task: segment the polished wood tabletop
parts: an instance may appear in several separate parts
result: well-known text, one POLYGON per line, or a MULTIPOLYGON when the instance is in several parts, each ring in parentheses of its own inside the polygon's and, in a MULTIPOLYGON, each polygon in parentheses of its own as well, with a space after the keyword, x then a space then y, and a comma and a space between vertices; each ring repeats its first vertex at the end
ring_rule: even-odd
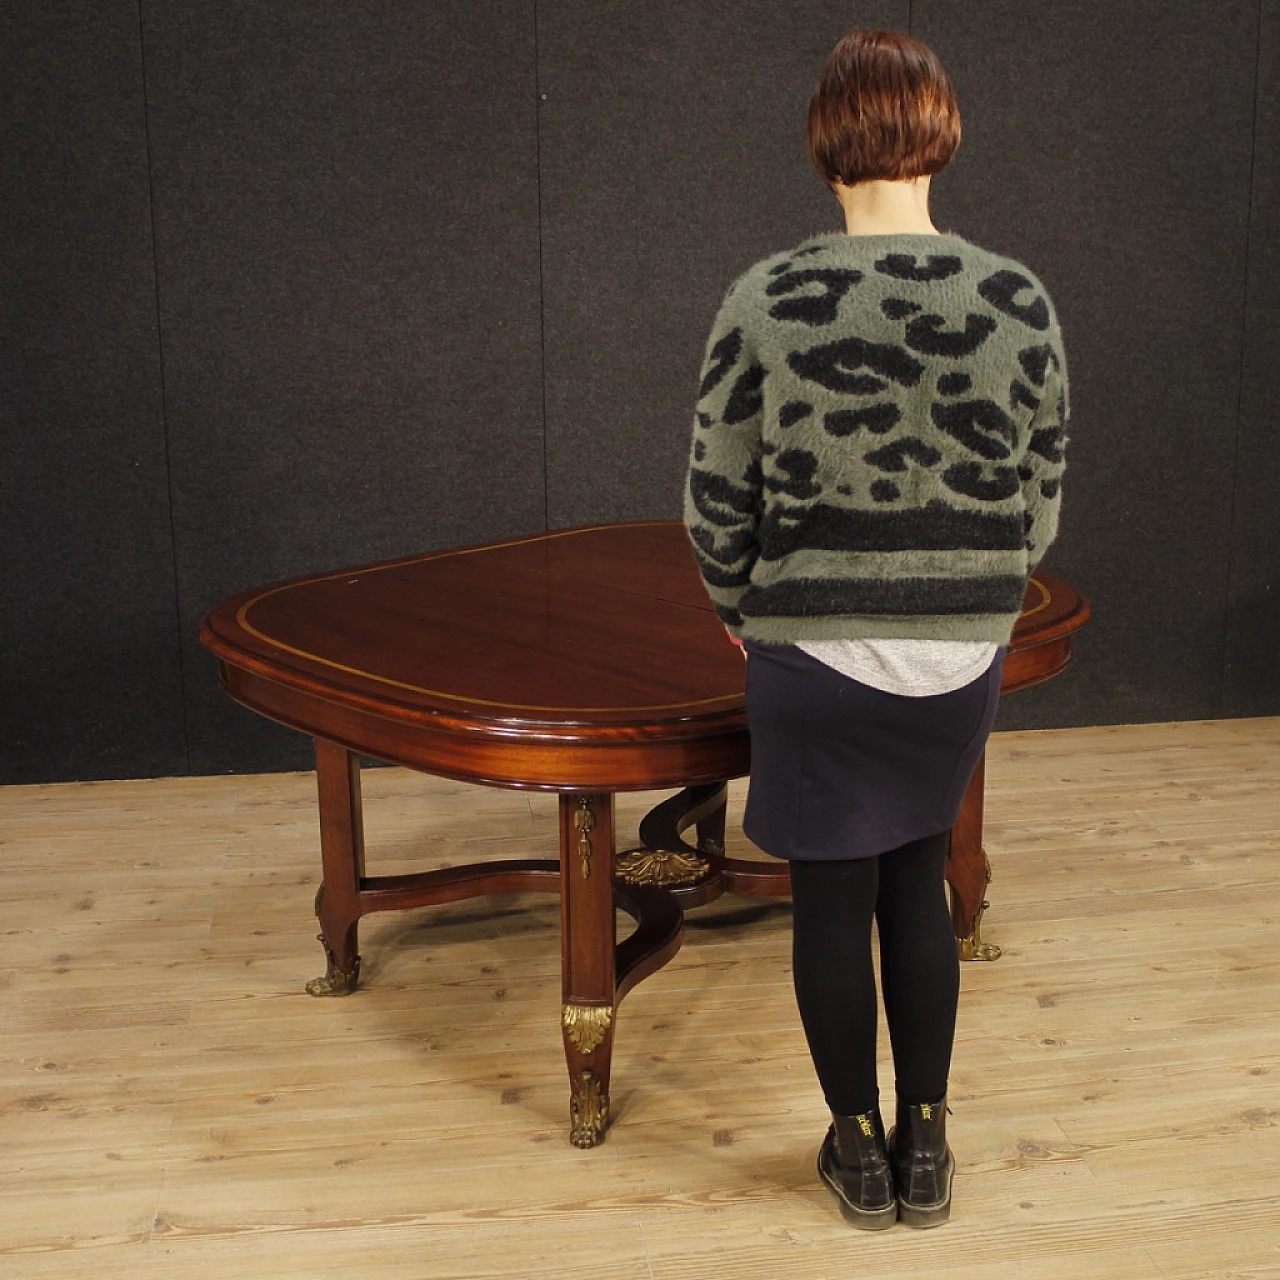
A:
MULTIPOLYGON (((315 738, 323 878, 316 902, 328 967, 307 989, 314 995, 346 995, 359 985, 358 921, 369 912, 424 906, 484 893, 539 890, 559 892, 562 918, 562 1030, 570 1081, 571 1140, 595 1146, 606 1132, 614 1013, 625 991, 670 959, 681 943, 682 911, 725 892, 781 894, 790 888, 786 863, 724 857, 725 781, 749 771, 743 664, 706 598, 681 523, 665 520, 570 529, 315 575, 242 592, 208 613, 200 639, 218 658, 222 685, 238 702, 315 738), (400 876, 366 875, 359 776, 360 754, 437 774, 494 786, 555 791, 560 795, 559 859, 504 860, 400 876), (616 851, 613 822, 614 792, 683 787, 642 823, 640 848, 616 851), (636 916, 637 930, 619 946, 614 927, 615 905, 636 916)), ((1088 606, 1069 585, 1039 574, 1032 579, 1005 663, 1004 692, 1051 678, 1070 662, 1072 634, 1088 619, 1088 606)), ((980 765, 954 832, 948 871, 956 930, 963 956, 986 959, 999 953, 978 934, 990 868, 981 844, 983 778, 980 765)))
POLYGON ((223 683, 242 702, 312 734, 326 726, 342 742, 344 722, 336 712, 328 726, 315 724, 316 700, 413 729, 412 734, 376 733, 382 751, 370 750, 364 723, 359 748, 387 760, 466 780, 550 790, 639 789, 737 776, 747 771, 742 664, 702 590, 683 531, 677 522, 645 522, 562 531, 319 575, 244 592, 208 614, 200 638, 224 662, 223 683), (308 706, 300 717, 290 700, 263 683, 306 695, 308 706), (684 748, 696 741, 696 761, 684 748))

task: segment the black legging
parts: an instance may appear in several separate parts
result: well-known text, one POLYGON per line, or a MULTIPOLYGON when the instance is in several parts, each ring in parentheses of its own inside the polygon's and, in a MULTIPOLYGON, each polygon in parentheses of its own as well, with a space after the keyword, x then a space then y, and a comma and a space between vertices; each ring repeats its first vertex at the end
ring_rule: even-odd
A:
POLYGON ((871 950, 872 918, 879 931, 882 986, 899 1098, 914 1104, 936 1101, 946 1092, 959 994, 959 965, 944 885, 944 867, 950 832, 942 832, 875 857, 846 861, 791 862, 794 913, 793 966, 797 1001, 811 1054, 829 1108, 838 1115, 855 1115, 872 1111, 878 1103, 876 1064, 877 997, 871 950))

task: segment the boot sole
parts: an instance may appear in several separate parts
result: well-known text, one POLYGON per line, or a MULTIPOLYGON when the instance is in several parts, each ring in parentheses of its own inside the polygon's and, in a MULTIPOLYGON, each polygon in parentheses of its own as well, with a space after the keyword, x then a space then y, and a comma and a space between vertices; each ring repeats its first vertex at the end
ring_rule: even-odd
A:
POLYGON ((854 1208, 837 1193, 833 1192, 839 1205, 842 1216, 850 1224, 862 1230, 884 1230, 893 1226, 898 1219, 898 1208, 895 1204, 882 1210, 870 1211, 854 1208))
POLYGON ((899 1204, 899 1219, 906 1226, 917 1229, 926 1229, 943 1225, 950 1217, 950 1205, 949 1201, 941 1206, 926 1208, 917 1208, 904 1203, 899 1204))

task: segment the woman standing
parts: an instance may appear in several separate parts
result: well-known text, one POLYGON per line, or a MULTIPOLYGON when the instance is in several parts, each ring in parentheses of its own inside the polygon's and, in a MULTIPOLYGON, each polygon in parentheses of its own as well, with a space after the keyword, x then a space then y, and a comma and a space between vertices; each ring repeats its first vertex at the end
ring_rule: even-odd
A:
POLYGON ((949 834, 995 715, 1003 656, 1030 574, 1056 533, 1067 414, 1066 370, 1059 330, 1047 293, 1027 268, 934 228, 928 206, 930 178, 948 163, 960 140, 959 114, 946 72, 928 47, 902 33, 858 29, 836 45, 808 108, 808 153, 844 209, 846 232, 818 236, 758 264, 734 283, 708 341, 684 508, 695 555, 719 617, 745 649, 753 769, 743 829, 762 850, 790 861, 794 903, 794 983, 802 1022, 832 1119, 817 1165, 848 1221, 865 1228, 938 1225, 949 1217, 953 1158, 945 1137, 946 1097, 959 988, 958 962, 944 886, 949 834), (876 1074, 877 996, 871 950, 872 920, 878 927, 882 987, 896 1077, 896 1127, 885 1139, 876 1074))

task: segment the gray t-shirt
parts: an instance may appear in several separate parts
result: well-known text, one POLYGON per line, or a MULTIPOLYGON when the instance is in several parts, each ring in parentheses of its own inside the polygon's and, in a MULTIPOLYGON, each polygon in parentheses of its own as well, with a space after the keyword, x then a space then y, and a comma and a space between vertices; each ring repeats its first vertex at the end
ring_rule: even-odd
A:
POLYGON ((937 696, 964 687, 987 671, 994 659, 998 645, 983 641, 953 641, 926 639, 845 639, 841 640, 798 642, 798 648, 849 678, 881 691, 909 697, 937 696))

